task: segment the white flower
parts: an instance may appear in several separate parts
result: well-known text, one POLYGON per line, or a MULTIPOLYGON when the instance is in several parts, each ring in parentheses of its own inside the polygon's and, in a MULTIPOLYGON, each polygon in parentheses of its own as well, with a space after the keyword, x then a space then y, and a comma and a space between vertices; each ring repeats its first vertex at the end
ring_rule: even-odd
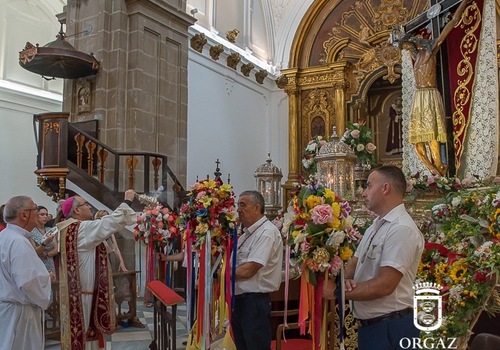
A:
POLYGON ((295 216, 293 208, 291 206, 287 208, 287 212, 283 214, 283 223, 282 232, 286 234, 287 233, 288 233, 290 226, 293 221, 295 216))
POLYGON ((317 147, 316 143, 313 142, 313 143, 308 144, 306 148, 306 151, 313 152, 315 152, 317 147))
POLYGON ((486 241, 479 247, 474 251, 474 255, 476 256, 480 256, 484 254, 484 255, 489 256, 490 252, 490 248, 489 247, 494 243, 491 241, 486 241))
POLYGON ((338 246, 344 241, 345 237, 345 232, 343 231, 333 231, 330 235, 325 244, 336 247, 338 246))
POLYGON ((451 203, 452 207, 457 207, 462 201, 461 197, 459 196, 457 196, 453 198, 451 203))
POLYGON ((349 215, 348 217, 342 220, 342 228, 344 228, 344 229, 352 227, 353 225, 354 220, 352 216, 349 215))
POLYGON ((356 147, 356 150, 359 152, 363 151, 365 148, 366 147, 362 144, 358 144, 356 147))
POLYGON ((303 242, 306 241, 307 235, 306 233, 302 232, 301 232, 295 237, 294 242, 294 243, 298 245, 303 242))

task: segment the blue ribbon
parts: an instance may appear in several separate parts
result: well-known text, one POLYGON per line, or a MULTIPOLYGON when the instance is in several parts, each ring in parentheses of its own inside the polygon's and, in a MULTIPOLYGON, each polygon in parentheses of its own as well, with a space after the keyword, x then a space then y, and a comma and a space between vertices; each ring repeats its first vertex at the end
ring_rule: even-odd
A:
POLYGON ((339 305, 339 309, 338 313, 339 319, 339 340, 341 349, 343 349, 345 334, 344 335, 345 327, 345 310, 344 287, 344 271, 342 267, 336 277, 336 287, 335 294, 336 304, 339 305))
MULTIPOLYGON (((236 277, 235 275, 237 259, 238 250, 237 252, 238 242, 237 229, 236 227, 232 229, 233 247, 233 253, 231 259, 231 309, 233 313, 234 311, 235 297, 235 285, 236 277)), ((241 227, 243 228, 243 224, 241 227)))

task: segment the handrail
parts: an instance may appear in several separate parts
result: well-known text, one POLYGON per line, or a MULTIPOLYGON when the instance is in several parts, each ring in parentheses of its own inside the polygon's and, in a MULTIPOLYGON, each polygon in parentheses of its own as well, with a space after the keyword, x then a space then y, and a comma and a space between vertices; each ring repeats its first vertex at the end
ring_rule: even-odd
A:
POLYGON ((159 153, 130 151, 116 151, 86 132, 68 122, 68 161, 75 167, 87 172, 87 175, 92 177, 102 184, 116 193, 132 188, 139 192, 149 193, 155 192, 162 186, 163 192, 172 193, 174 201, 168 205, 174 208, 177 201, 178 192, 185 190, 174 173, 168 165, 168 157, 159 153), (171 180, 173 186, 167 186, 171 180))

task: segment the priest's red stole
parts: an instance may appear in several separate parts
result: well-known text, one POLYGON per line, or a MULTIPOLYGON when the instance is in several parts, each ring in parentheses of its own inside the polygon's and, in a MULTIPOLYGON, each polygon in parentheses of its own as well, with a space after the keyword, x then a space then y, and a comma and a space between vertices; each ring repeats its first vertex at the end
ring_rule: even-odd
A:
POLYGON ((60 272, 60 308, 61 330, 61 350, 84 350, 86 341, 97 340, 101 333, 111 334, 116 328, 116 322, 114 308, 114 295, 112 291, 112 276, 108 261, 106 249, 102 243, 96 248, 95 273, 95 283, 94 287, 90 323, 88 330, 84 329, 82 297, 82 289, 80 281, 77 240, 80 223, 78 220, 62 230, 60 237, 60 251, 61 255, 60 272))

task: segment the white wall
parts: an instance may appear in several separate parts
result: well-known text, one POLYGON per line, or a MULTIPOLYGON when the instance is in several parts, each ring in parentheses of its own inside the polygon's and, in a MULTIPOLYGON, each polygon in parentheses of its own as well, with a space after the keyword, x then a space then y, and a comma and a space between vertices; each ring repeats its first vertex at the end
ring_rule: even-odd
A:
POLYGON ((33 114, 48 112, 61 111, 61 95, 45 93, 43 97, 37 95, 33 95, 6 88, 5 83, 0 85, 0 132, 0 155, 2 167, 0 174, 0 203, 4 203, 10 198, 17 195, 27 195, 33 198, 34 202, 47 207, 51 213, 55 213, 55 203, 43 192, 36 185, 36 157, 37 153, 33 128, 33 114))
POLYGON ((255 188, 254 170, 263 163, 267 158, 267 153, 271 152, 272 162, 284 171, 289 168, 287 164, 288 144, 288 128, 286 95, 266 80, 265 84, 261 85, 255 82, 252 72, 250 77, 245 77, 240 73, 190 50, 188 68, 188 84, 189 88, 188 107, 188 167, 187 172, 188 186, 194 183, 198 175, 200 180, 208 175, 214 178, 215 162, 217 157, 221 162, 222 179, 226 182, 229 173, 236 194, 244 190, 255 188))

